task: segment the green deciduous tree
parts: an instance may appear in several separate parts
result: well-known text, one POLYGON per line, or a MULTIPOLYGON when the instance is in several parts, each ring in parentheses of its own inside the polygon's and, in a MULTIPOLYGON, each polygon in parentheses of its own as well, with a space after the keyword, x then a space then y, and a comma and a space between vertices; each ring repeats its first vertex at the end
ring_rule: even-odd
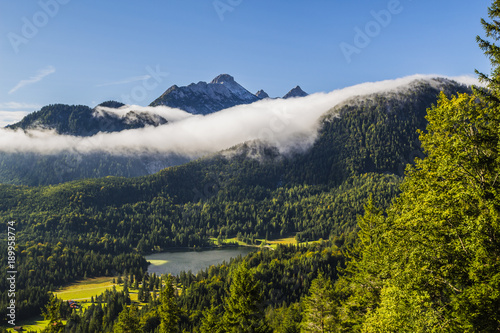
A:
MULTIPOLYGON (((356 332, 492 332, 500 329, 500 99, 500 49, 492 42, 478 38, 480 46, 492 61, 493 71, 490 77, 480 73, 480 78, 488 84, 488 89, 476 89, 473 94, 458 94, 450 99, 441 94, 437 105, 428 110, 427 132, 420 132, 420 140, 427 156, 407 169, 401 195, 388 210, 386 218, 380 214, 377 224, 383 226, 373 249, 380 259, 368 255, 373 243, 362 241, 368 235, 362 226, 360 234, 360 253, 364 254, 359 261, 354 260, 348 265, 347 274, 340 286, 346 286, 351 295, 342 305, 344 327, 352 327, 356 332), (356 325, 349 326, 352 317, 356 325), (349 281, 360 281, 354 284, 349 281)), ((482 20, 488 37, 497 42, 500 36, 500 1, 494 1, 489 12, 492 23, 482 20)))
POLYGON ((429 125, 426 133, 421 133, 421 141, 428 155, 424 160, 419 160, 414 168, 409 168, 401 196, 388 212, 392 226, 387 235, 386 256, 393 260, 392 277, 384 284, 380 306, 367 316, 366 329, 379 330, 398 330, 405 328, 414 332, 443 331, 488 331, 500 328, 498 310, 500 303, 500 233, 499 222, 500 204, 498 176, 500 171, 498 148, 500 144, 500 112, 494 105, 484 102, 477 96, 470 96, 463 94, 450 99, 441 96, 439 104, 428 112, 429 125))

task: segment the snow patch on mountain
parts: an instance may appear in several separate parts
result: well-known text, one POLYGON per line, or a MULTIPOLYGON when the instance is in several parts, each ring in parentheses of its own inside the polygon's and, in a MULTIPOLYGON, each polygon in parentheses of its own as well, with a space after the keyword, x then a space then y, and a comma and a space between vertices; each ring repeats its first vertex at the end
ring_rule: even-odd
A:
POLYGON ((171 87, 150 105, 155 106, 163 105, 181 109, 194 114, 209 114, 215 112, 234 106, 244 104, 249 104, 259 100, 257 96, 251 93, 235 81, 233 77, 227 74, 221 74, 208 83, 201 81, 197 83, 193 83, 187 86, 179 87, 175 85, 171 87))

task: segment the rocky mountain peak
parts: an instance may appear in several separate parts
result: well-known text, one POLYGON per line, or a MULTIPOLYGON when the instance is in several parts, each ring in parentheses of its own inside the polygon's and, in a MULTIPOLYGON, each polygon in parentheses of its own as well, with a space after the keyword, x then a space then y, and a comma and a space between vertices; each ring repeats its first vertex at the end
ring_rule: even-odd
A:
POLYGON ((219 84, 232 83, 236 83, 234 79, 235 78, 228 74, 221 74, 214 78, 211 82, 213 84, 219 84))
POLYGON ((302 90, 300 86, 297 85, 297 86, 288 92, 283 98, 285 99, 295 97, 303 97, 308 96, 308 94, 302 90))
POLYGON ((164 105, 180 109, 195 114, 207 114, 238 105, 245 104, 249 104, 259 100, 259 97, 251 93, 235 81, 231 75, 227 74, 220 74, 209 83, 202 81, 181 87, 173 86, 153 102, 149 105, 153 106, 164 105))
POLYGON ((255 95, 260 99, 270 98, 268 94, 263 90, 259 90, 255 95))

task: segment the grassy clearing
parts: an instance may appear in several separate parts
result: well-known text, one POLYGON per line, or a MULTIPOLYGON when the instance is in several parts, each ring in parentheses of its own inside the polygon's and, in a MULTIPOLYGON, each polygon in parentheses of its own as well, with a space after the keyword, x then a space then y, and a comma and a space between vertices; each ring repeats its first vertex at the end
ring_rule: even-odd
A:
MULTIPOLYGON (((84 310, 91 305, 90 300, 92 296, 96 297, 108 289, 112 289, 114 285, 118 290, 122 290, 124 287, 117 284, 113 284, 113 277, 100 277, 96 278, 91 278, 75 282, 68 285, 61 289, 54 292, 57 297, 63 300, 76 300, 84 310)), ((31 330, 34 331, 40 331, 47 326, 48 322, 44 320, 42 316, 38 316, 32 318, 17 322, 16 323, 17 326, 21 326, 27 331, 31 330)), ((14 329, 9 329, 8 332, 14 332, 14 329)), ((137 295, 134 296, 137 300, 137 295)))
MULTIPOLYGON (((59 298, 63 300, 76 300, 84 309, 91 305, 90 300, 92 296, 95 298, 107 290, 109 290, 115 287, 117 291, 123 291, 123 284, 113 283, 113 277, 100 277, 79 281, 71 284, 53 293, 59 298)), ((134 289, 133 287, 129 287, 129 294, 131 301, 140 304, 138 301, 138 289, 134 289)), ((159 291, 156 292, 159 296, 159 291)))
MULTIPOLYGON (((257 243, 256 245, 250 245, 238 240, 236 237, 227 239, 223 241, 223 244, 227 244, 236 243, 241 246, 254 246, 258 247, 261 243, 265 242, 266 247, 276 248, 280 244, 288 245, 291 244, 293 245, 304 244, 306 245, 320 242, 321 240, 305 242, 300 243, 296 241, 295 234, 290 234, 285 237, 277 239, 266 240, 264 239, 256 239, 257 243)), ((213 237, 209 239, 215 244, 217 244, 217 239, 213 237)))
MULTIPOLYGON (((241 241, 239 241, 235 236, 234 238, 230 238, 223 240, 223 245, 228 244, 237 244, 241 246, 247 246, 249 245, 241 241)), ((217 238, 212 237, 208 238, 213 242, 214 245, 218 245, 217 238)))
POLYGON ((241 246, 247 246, 249 245, 244 242, 240 241, 239 241, 236 237, 232 238, 224 240, 224 244, 229 243, 229 244, 234 243, 232 244, 236 243, 241 246))
MULTIPOLYGON (((123 284, 113 283, 113 277, 100 277, 96 278, 90 278, 72 283, 54 292, 57 297, 65 301, 70 300, 78 301, 82 311, 88 308, 91 304, 90 300, 92 296, 95 298, 107 290, 113 288, 113 285, 119 291, 123 291, 123 284)), ((38 316, 22 321, 16 322, 16 326, 21 326, 27 331, 31 330, 38 332, 42 331, 47 326, 48 322, 44 320, 42 316, 38 316)), ((137 304, 140 308, 146 304, 138 301, 138 289, 129 288, 129 293, 131 301, 137 304)), ((15 332, 14 330, 9 328, 7 332, 15 332)), ((116 281, 118 277, 114 277, 116 281)), ((159 295, 159 291, 157 291, 157 295, 159 295)))
MULTIPOLYGON (((291 234, 286 237, 278 239, 270 240, 267 241, 266 245, 269 245, 274 248, 279 244, 290 245, 288 244, 295 245, 299 245, 299 244, 303 245, 307 245, 319 243, 323 241, 322 239, 317 240, 313 241, 299 242, 296 241, 295 234, 291 234)), ((257 239, 260 241, 266 241, 263 239, 257 239)))
POLYGON ((118 291, 122 290, 123 286, 118 285, 117 283, 113 283, 113 277, 99 277, 97 278, 92 278, 75 282, 59 290, 54 292, 57 297, 63 300, 90 301, 91 297, 95 297, 101 294, 107 290, 112 289, 114 285, 118 291))
POLYGON ((168 260, 153 260, 151 259, 147 261, 149 262, 149 263, 153 265, 157 266, 165 264, 169 262, 168 260))
MULTIPOLYGON (((291 236, 289 237, 271 240, 267 240, 266 246, 267 245, 268 245, 274 248, 278 246, 276 245, 282 244, 287 245, 291 244, 296 245, 298 244, 295 238, 295 236, 291 236)), ((258 239, 258 241, 265 242, 265 239, 258 239)))

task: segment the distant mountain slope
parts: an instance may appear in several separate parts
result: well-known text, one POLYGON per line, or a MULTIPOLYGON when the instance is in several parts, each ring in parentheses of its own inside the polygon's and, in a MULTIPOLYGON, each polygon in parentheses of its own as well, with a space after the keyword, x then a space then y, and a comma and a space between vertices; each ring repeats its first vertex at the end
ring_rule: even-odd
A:
POLYGON ((470 92, 470 88, 462 84, 446 79, 436 78, 429 80, 416 80, 394 91, 351 98, 333 108, 323 116, 321 129, 318 138, 313 147, 303 154, 297 154, 293 162, 287 161, 292 167, 287 172, 287 180, 299 183, 324 184, 337 185, 352 175, 369 172, 403 175, 406 164, 413 163, 414 159, 423 155, 418 138, 417 129, 425 130, 427 123, 425 118, 428 108, 435 104, 440 90, 449 95, 466 92, 470 92))
POLYGON ((149 105, 154 106, 164 105, 181 109, 194 114, 207 114, 222 110, 234 106, 244 104, 249 104, 261 99, 248 91, 235 81, 233 77, 227 74, 221 74, 215 78, 209 83, 203 82, 195 83, 182 87, 175 85, 171 87, 162 95, 149 105))
MULTIPOLYGON (((11 184, 39 185, 54 184, 85 178, 94 178, 112 176, 134 177, 154 173, 169 166, 183 164, 191 159, 174 155, 167 156, 149 153, 138 155, 125 155, 121 156, 104 153, 93 153, 85 154, 70 152, 51 154, 27 153, 10 153, 0 152, 0 183, 11 184)), ((6 127, 12 130, 21 129, 25 130, 36 129, 54 130, 59 134, 78 136, 90 136, 100 133, 116 132, 148 126, 157 126, 168 123, 166 119, 156 114, 136 111, 130 111, 120 116, 103 108, 117 109, 125 105, 115 101, 107 101, 92 109, 88 106, 55 104, 46 106, 39 110, 28 115, 19 122, 6 127)))
MULTIPOLYGON (((73 105, 56 104, 45 106, 40 110, 29 114, 17 123, 7 126, 7 128, 14 129, 32 129, 36 128, 45 129, 52 129, 61 134, 80 136, 91 136, 101 132, 116 132, 128 129, 141 128, 145 126, 156 126, 167 123, 167 120, 157 115, 152 115, 148 113, 131 111, 123 117, 119 117, 115 114, 108 112, 99 112, 87 106, 79 105, 73 105)), ((98 105, 110 108, 118 108, 125 105, 121 103, 113 101, 109 101, 98 105)))
MULTIPOLYGON (((352 98, 333 108, 321 121, 321 128, 316 143, 307 151, 296 154, 293 158, 276 156, 284 165, 293 165, 290 169, 282 170, 282 181, 336 184, 350 175, 362 172, 387 172, 401 175, 405 164, 412 161, 420 152, 416 129, 424 129, 426 124, 425 115, 426 109, 435 103, 438 92, 442 89, 448 94, 468 90, 465 86, 446 79, 416 80, 411 84, 386 93, 352 98), (318 165, 328 166, 319 173, 318 165)), ((53 155, 45 155, 33 153, 0 153, 0 183, 32 185, 54 184, 84 178, 95 178, 107 176, 118 176, 131 177, 151 174, 164 168, 188 162, 192 157, 172 155, 167 156, 157 153, 145 152, 139 155, 112 155, 105 153, 84 154, 80 153, 65 153, 53 155)), ((89 118, 65 117, 59 124, 53 119, 57 112, 46 112, 51 116, 45 124, 55 123, 55 128, 62 133, 75 132, 89 135, 89 130, 81 131, 78 119, 89 118)), ((249 141, 247 156, 258 159, 264 153, 249 141)), ((16 126, 28 128, 37 122, 25 120, 16 126)), ((68 107, 72 111, 83 109, 86 116, 91 109, 86 107, 68 107)), ((225 156, 233 154, 235 150, 223 152, 225 156)))
POLYGON ((33 186, 63 183, 80 179, 105 177, 109 176, 134 177, 152 174, 171 166, 180 165, 188 162, 192 159, 183 156, 151 154, 135 155, 124 155, 120 156, 103 153, 80 154, 76 153, 43 154, 31 153, 0 153, 0 183, 7 184, 19 184, 33 186))
MULTIPOLYGON (((398 91, 353 98, 333 108, 323 116, 317 140, 309 150, 281 156, 275 148, 256 142, 250 142, 239 145, 229 150, 180 166, 164 170, 158 174, 145 177, 168 186, 167 195, 181 202, 191 202, 195 196, 193 188, 204 190, 210 184, 229 189, 233 198, 243 198, 253 193, 240 190, 244 188, 262 187, 262 189, 273 190, 280 187, 306 184, 333 187, 341 184, 351 177, 369 172, 398 175, 403 176, 404 165, 412 162, 413 158, 422 154, 416 129, 426 129, 426 109, 436 102, 438 93, 442 89, 448 94, 469 91, 467 87, 449 80, 433 80, 431 81, 416 81, 398 91)), ((131 180, 134 184, 139 180, 131 180)), ((136 198, 137 193, 130 198, 136 198)))

